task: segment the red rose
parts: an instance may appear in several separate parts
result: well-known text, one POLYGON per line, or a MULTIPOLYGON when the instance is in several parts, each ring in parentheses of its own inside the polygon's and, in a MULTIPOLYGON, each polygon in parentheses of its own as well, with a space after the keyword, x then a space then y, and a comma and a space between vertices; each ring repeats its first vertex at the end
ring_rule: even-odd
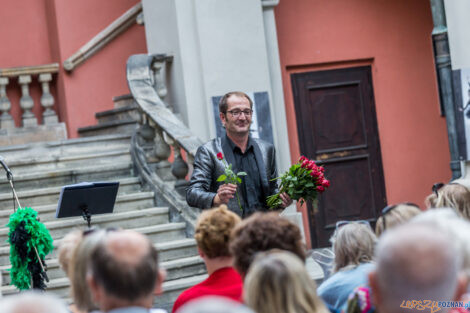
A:
POLYGON ((218 160, 222 160, 223 159, 223 155, 220 151, 218 154, 217 152, 217 158, 218 160))
POLYGON ((307 168, 309 163, 308 160, 304 160, 302 163, 301 167, 303 168, 307 168))
POLYGON ((330 182, 328 180, 324 179, 323 181, 322 179, 321 185, 326 188, 330 186, 330 182))
POLYGON ((319 169, 321 172, 324 172, 325 168, 324 170, 324 167, 320 166, 319 169))
POLYGON ((316 172, 312 170, 310 173, 310 176, 315 177, 317 173, 316 172))
POLYGON ((301 156, 299 159, 299 162, 303 162, 307 160, 308 160, 305 156, 301 156))
POLYGON ((318 186, 316 187, 317 191, 322 192, 326 189, 322 186, 318 186))
POLYGON ((312 169, 316 167, 316 165, 314 161, 312 160, 311 159, 308 163, 309 169, 312 169))

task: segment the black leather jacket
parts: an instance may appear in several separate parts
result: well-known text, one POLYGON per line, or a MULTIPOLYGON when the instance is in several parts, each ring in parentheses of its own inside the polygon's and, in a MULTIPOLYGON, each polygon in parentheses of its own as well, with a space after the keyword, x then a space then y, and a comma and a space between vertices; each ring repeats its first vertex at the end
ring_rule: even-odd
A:
MULTIPOLYGON (((191 206, 203 209, 210 208, 219 186, 223 183, 216 181, 218 177, 224 173, 224 166, 223 162, 217 159, 217 153, 222 152, 228 164, 234 164, 234 156, 229 144, 225 136, 221 138, 216 138, 199 147, 195 156, 193 173, 186 193, 186 197, 187 203, 191 206)), ((253 144, 255 156, 260 174, 261 181, 264 195, 268 196, 277 193, 277 182, 270 180, 277 177, 277 171, 275 157, 275 150, 273 145, 260 139, 251 138, 253 144)), ((244 215, 240 210, 235 196, 227 205, 230 210, 241 216, 246 216, 254 212, 244 212, 244 215)), ((267 205, 259 210, 267 210, 267 205)), ((240 191, 238 196, 242 197, 240 191)))

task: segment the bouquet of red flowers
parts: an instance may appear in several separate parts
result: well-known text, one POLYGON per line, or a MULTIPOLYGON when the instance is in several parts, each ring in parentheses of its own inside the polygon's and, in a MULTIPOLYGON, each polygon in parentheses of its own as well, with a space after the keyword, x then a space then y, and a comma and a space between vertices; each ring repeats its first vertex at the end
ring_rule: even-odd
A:
POLYGON ((315 164, 314 160, 310 160, 303 156, 301 156, 298 163, 292 165, 288 171, 278 178, 272 179, 275 180, 279 179, 281 180, 278 193, 270 196, 267 199, 267 205, 272 209, 279 207, 282 203, 280 196, 281 193, 286 192, 292 200, 300 200, 301 204, 305 201, 312 201, 316 199, 319 193, 321 193, 330 186, 330 182, 324 177, 324 168, 315 164))

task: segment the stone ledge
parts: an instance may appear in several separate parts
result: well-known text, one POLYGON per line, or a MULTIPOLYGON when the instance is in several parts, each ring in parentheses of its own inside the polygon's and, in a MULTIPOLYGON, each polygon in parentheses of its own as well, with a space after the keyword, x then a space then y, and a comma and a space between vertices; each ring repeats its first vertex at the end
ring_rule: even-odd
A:
POLYGON ((65 123, 59 123, 51 125, 39 125, 31 127, 26 127, 10 129, 0 129, 0 146, 20 145, 35 142, 41 142, 63 140, 67 139, 67 132, 65 123))

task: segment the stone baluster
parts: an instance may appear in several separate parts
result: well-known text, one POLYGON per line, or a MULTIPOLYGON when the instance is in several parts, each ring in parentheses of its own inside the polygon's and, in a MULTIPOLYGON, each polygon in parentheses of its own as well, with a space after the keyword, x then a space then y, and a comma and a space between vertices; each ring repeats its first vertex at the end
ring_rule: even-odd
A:
POLYGON ((37 126, 37 119, 31 111, 34 105, 34 101, 29 94, 29 83, 31 83, 31 75, 19 75, 19 84, 21 85, 22 95, 20 99, 20 107, 24 112, 22 116, 22 121, 23 127, 37 126))
POLYGON ((174 161, 171 167, 171 173, 176 177, 175 188, 180 195, 184 196, 186 188, 189 182, 185 180, 189 168, 187 164, 182 157, 181 150, 178 144, 174 143, 173 147, 174 157, 174 161))
POLYGON ((50 88, 49 84, 52 79, 52 74, 50 73, 39 74, 39 81, 42 86, 42 95, 40 101, 41 105, 45 110, 43 113, 43 124, 58 124, 58 118, 55 112, 52 108, 54 104, 54 98, 50 92, 50 88))
POLYGON ((6 77, 0 77, 0 109, 2 113, 1 117, 0 118, 0 128, 3 129, 13 129, 15 126, 14 121, 12 117, 9 112, 11 108, 11 103, 7 96, 6 89, 7 86, 10 80, 6 77))

